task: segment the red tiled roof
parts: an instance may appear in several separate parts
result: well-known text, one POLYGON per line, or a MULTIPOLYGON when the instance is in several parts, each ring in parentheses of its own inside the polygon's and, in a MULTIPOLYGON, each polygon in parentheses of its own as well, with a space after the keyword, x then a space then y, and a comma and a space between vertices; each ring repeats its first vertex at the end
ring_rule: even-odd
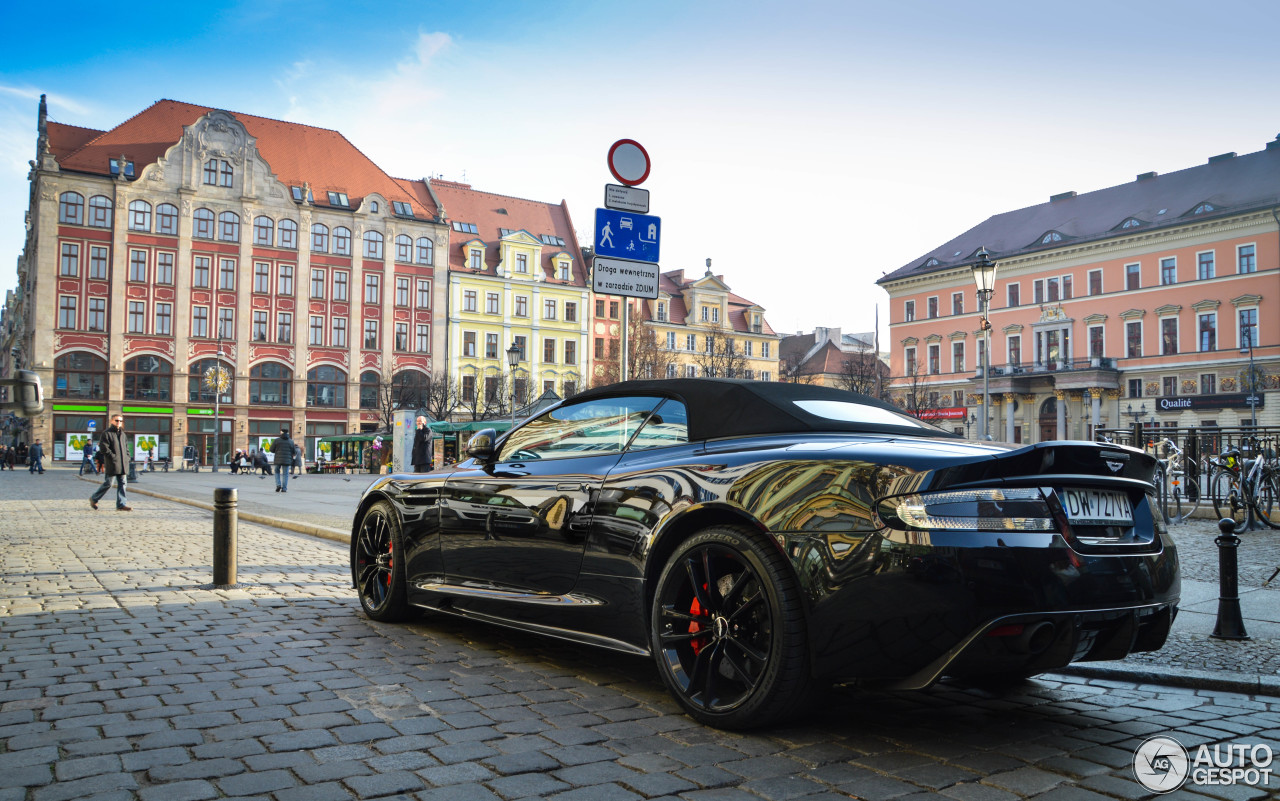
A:
POLYGON ((50 121, 46 123, 50 152, 60 161, 67 155, 82 147, 94 138, 104 133, 99 130, 69 125, 50 121))
MULTIPOLYGON (((875 369, 884 375, 888 375, 888 368, 873 353, 851 353, 843 351, 833 341, 828 340, 815 354, 796 368, 795 373, 803 375, 834 374, 845 373, 845 362, 873 360, 876 364, 875 369)), ((803 356, 801 351, 795 358, 803 356)))
MULTIPOLYGON (((689 312, 686 308, 684 298, 682 293, 698 279, 686 279, 682 269, 665 272, 660 274, 659 290, 671 295, 668 313, 669 323, 677 325, 686 325, 689 312)), ((747 314, 748 309, 759 305, 734 293, 728 292, 728 321, 732 330, 744 333, 750 332, 750 323, 747 314)), ((762 317, 761 333, 771 335, 776 333, 762 317)), ((723 284, 723 276, 718 275, 714 277, 723 284)))
MULTIPOLYGON (((378 193, 388 201, 412 202, 416 216, 433 217, 435 212, 434 205, 427 206, 421 198, 408 192, 337 131, 228 111, 257 142, 258 151, 282 183, 299 186, 310 183, 317 206, 327 206, 326 191, 331 190, 346 193, 353 208, 368 194, 378 193)), ((58 160, 62 169, 93 174, 109 175, 109 160, 124 155, 134 162, 137 175, 145 165, 154 163, 182 138, 184 126, 191 125, 213 108, 162 99, 123 123, 84 142, 58 160)), ((50 138, 55 124, 50 122, 50 138)))
POLYGON ((567 204, 554 204, 475 190, 468 184, 432 179, 429 186, 438 198, 448 220, 475 224, 478 234, 450 233, 449 269, 469 271, 469 263, 463 245, 478 238, 486 244, 485 273, 494 274, 500 258, 500 229, 523 230, 537 238, 547 234, 559 237, 565 242, 563 246, 542 244, 542 270, 548 284, 562 283, 579 287, 587 285, 587 271, 575 235, 567 204), (563 282, 555 278, 553 257, 563 251, 573 258, 573 272, 571 281, 563 282))

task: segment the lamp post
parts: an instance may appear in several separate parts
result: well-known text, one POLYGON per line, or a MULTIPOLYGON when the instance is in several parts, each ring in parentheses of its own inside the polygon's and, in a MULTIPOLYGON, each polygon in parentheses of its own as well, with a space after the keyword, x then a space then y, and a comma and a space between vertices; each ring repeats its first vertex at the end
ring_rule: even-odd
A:
POLYGON ((989 306, 997 269, 997 263, 991 260, 985 247, 980 247, 976 255, 977 261, 971 266, 977 289, 982 326, 983 340, 982 368, 983 374, 983 415, 980 420, 979 435, 982 440, 993 440, 989 432, 990 391, 989 386, 990 362, 990 335, 989 306))
POLYGON ((516 416, 516 394, 515 369, 520 360, 521 352, 514 342, 510 346, 506 351, 507 361, 510 369, 511 379, 511 419, 512 427, 514 427, 516 416))
POLYGON ((1135 423, 1139 422, 1140 418, 1146 416, 1147 412, 1145 404, 1144 402, 1139 409, 1135 410, 1131 403, 1127 405, 1126 414, 1132 416, 1135 423))
POLYGON ((1256 436, 1257 422, 1257 403, 1259 399, 1257 395, 1256 380, 1253 351, 1254 327, 1250 326, 1246 330, 1247 334, 1245 338, 1246 346, 1240 349, 1240 353, 1248 352, 1249 362, 1248 372, 1249 380, 1249 392, 1245 401, 1251 406, 1251 424, 1256 436))
POLYGON ((220 396, 228 387, 230 383, 230 375, 221 365, 222 352, 221 347, 222 333, 220 329, 217 344, 217 355, 214 366, 205 371, 204 378, 205 385, 214 391, 215 399, 215 407, 214 420, 215 424, 213 453, 212 460, 212 471, 216 473, 218 469, 218 455, 220 436, 220 396))

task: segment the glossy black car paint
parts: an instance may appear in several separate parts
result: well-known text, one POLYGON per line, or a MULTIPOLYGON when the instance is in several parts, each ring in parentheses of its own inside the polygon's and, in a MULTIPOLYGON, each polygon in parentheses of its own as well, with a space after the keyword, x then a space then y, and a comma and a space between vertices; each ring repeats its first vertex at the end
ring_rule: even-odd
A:
POLYGON ((1118 658, 1133 650, 1154 650, 1164 642, 1180 592, 1176 549, 1148 496, 1155 461, 1136 451, 1080 442, 1052 442, 1023 447, 973 443, 943 438, 841 433, 729 438, 644 451, 546 462, 464 463, 428 475, 387 475, 368 488, 355 519, 380 498, 390 500, 403 514, 409 591, 412 604, 640 654, 649 653, 648 618, 653 583, 679 540, 716 523, 738 523, 759 531, 785 553, 804 591, 812 672, 822 678, 879 680, 903 687, 924 687, 945 673, 986 672, 1033 673, 1081 659, 1118 658), (1058 532, 910 531, 892 524, 878 504, 885 497, 948 488, 1037 487, 1054 494, 1065 485, 1109 488, 1129 493, 1139 536, 1129 542, 1109 531, 1073 531, 1059 511, 1058 532), (1029 649, 1014 638, 992 637, 1010 624, 1039 628, 1045 639, 1029 649))

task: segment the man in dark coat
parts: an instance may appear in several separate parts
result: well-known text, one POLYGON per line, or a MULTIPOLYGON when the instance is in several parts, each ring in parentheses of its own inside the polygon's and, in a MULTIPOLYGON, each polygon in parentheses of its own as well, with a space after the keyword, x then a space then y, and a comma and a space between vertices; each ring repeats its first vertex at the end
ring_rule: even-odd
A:
POLYGON ((273 461, 275 469, 276 491, 287 493, 288 481, 293 463, 296 446, 291 439, 288 428, 282 428, 280 436, 274 440, 270 449, 273 456, 273 461))
POLYGON ((42 462, 44 456, 41 439, 36 439, 30 448, 28 454, 30 464, 30 468, 29 472, 33 473, 37 472, 42 475, 45 471, 42 462))
POLYGON ((116 502, 116 509, 120 511, 133 511, 127 504, 126 491, 129 461, 124 430, 124 418, 118 414, 113 416, 109 427, 100 437, 98 448, 103 467, 104 481, 90 498, 90 505, 94 510, 98 510, 98 502, 110 488, 114 476, 117 485, 116 502))
POLYGON ((427 473, 432 467, 432 458, 430 453, 431 433, 425 416, 417 416, 416 421, 416 428, 411 453, 411 462, 415 473, 427 473))

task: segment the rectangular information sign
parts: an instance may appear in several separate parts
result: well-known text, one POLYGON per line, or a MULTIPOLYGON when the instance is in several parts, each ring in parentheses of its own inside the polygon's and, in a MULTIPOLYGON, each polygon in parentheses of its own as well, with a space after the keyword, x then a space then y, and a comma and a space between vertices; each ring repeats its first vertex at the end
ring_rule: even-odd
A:
POLYGON ((649 190, 640 188, 606 183, 604 204, 607 209, 634 212, 640 214, 647 214, 649 210, 649 190))
POLYGON ((655 263, 660 262, 659 249, 661 222, 659 217, 655 216, 597 208, 595 218, 594 244, 596 254, 606 257, 655 263))
POLYGON ((602 294, 651 299, 658 298, 659 265, 655 263, 624 260, 597 256, 594 260, 593 269, 593 291, 602 294))

